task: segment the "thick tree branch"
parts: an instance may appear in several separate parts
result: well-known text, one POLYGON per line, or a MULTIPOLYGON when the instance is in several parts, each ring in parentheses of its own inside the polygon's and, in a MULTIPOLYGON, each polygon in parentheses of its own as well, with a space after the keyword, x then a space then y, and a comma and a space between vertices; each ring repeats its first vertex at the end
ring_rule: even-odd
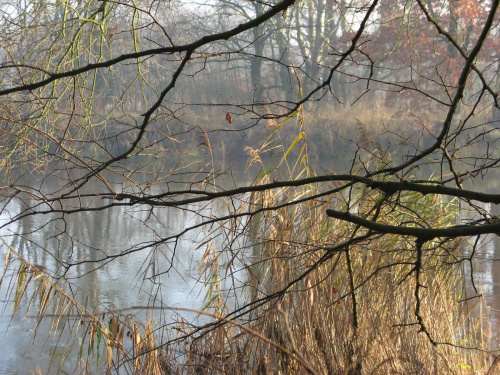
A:
POLYGON ((471 236, 494 233, 500 233, 500 222, 478 225, 459 225, 451 227, 435 229, 436 228, 423 228, 400 226, 395 226, 372 221, 349 213, 328 209, 326 212, 328 216, 341 220, 350 222, 359 225, 375 232, 408 236, 429 240, 440 237, 446 237, 451 238, 471 236))
POLYGON ((270 183, 214 192, 193 189, 187 190, 174 191, 153 195, 146 195, 140 196, 133 194, 102 195, 100 198, 121 200, 128 199, 131 204, 149 204, 155 206, 176 206, 198 202, 209 201, 216 198, 227 197, 254 192, 260 192, 272 189, 287 187, 295 187, 324 182, 343 182, 347 183, 346 188, 355 183, 360 183, 375 189, 377 189, 389 194, 404 191, 411 191, 418 192, 424 195, 429 194, 435 194, 444 195, 487 203, 500 204, 500 194, 489 194, 475 191, 444 186, 438 184, 426 183, 416 183, 404 181, 399 182, 379 181, 362 176, 341 174, 343 175, 325 175, 312 177, 303 179, 283 181, 274 181, 270 183), (198 197, 174 200, 173 197, 182 195, 197 195, 198 197))

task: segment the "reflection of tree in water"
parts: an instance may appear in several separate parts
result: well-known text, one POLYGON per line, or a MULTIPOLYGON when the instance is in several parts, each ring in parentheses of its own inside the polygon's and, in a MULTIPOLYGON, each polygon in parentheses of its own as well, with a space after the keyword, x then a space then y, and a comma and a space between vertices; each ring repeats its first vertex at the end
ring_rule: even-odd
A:
MULTIPOLYGON (((131 306, 165 306, 202 307, 204 282, 199 280, 199 267, 205 250, 197 245, 212 238, 216 247, 221 243, 223 227, 206 231, 201 227, 196 230, 188 231, 181 237, 150 248, 151 243, 180 232, 190 227, 200 224, 204 218, 210 217, 215 213, 222 215, 221 208, 209 205, 201 209, 199 205, 191 205, 184 208, 157 208, 152 211, 134 207, 118 207, 98 213, 79 212, 69 215, 48 214, 42 217, 28 216, 19 221, 17 232, 25 235, 14 237, 12 245, 22 250, 33 263, 47 268, 51 274, 63 275, 73 286, 72 292, 82 302, 88 296, 92 297, 91 302, 111 308, 125 308, 131 306), (68 272, 53 260, 54 253, 66 263, 82 263, 71 267, 68 272), (119 256, 113 263, 105 258, 119 256), (46 248, 37 248, 38 243, 44 243, 46 248), (143 250, 133 251, 143 246, 143 250), (121 253, 130 253, 121 257, 121 253)), ((75 200, 66 204, 75 207, 96 207, 96 203, 75 200)), ((220 265, 225 266, 227 260, 220 265)))

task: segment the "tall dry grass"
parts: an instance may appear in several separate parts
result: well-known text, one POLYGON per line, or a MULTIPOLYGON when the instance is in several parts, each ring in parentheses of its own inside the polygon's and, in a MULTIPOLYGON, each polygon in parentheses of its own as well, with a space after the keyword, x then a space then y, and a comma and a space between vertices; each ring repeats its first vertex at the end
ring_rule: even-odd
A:
MULTIPOLYGON (((226 324, 201 335, 192 342, 189 351, 196 354, 178 369, 181 373, 256 374, 492 374, 499 370, 494 368, 495 352, 487 352, 492 348, 491 333, 484 330, 486 316, 479 311, 479 301, 475 307, 459 302, 465 281, 460 263, 455 262, 461 257, 464 244, 460 241, 426 243, 424 247, 419 291, 420 311, 425 326, 418 324, 416 308, 415 243, 413 239, 394 236, 374 236, 361 242, 338 248, 337 244, 367 233, 344 223, 327 219, 324 213, 327 207, 346 207, 346 198, 340 194, 326 199, 314 199, 301 204, 262 214, 253 223, 253 246, 259 246, 259 256, 248 267, 250 274, 247 289, 247 303, 256 303, 270 296, 274 296, 237 322, 250 328, 251 332, 242 330, 237 324, 226 324)), ((446 203, 434 197, 424 197, 411 193, 401 197, 397 208, 385 203, 381 209, 380 220, 393 224, 417 219, 435 225, 445 226, 454 223, 456 212, 454 202, 446 203)), ((289 189, 274 196, 268 194, 251 202, 259 201, 264 208, 316 193, 316 186, 293 190, 289 189)), ((382 198, 377 192, 352 191, 349 207, 361 212, 382 198)))

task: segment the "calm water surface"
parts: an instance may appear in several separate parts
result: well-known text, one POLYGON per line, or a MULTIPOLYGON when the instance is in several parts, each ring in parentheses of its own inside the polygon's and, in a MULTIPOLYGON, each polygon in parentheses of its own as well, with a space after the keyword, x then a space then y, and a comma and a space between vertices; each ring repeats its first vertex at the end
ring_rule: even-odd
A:
MULTIPOLYGON (((190 205, 182 209, 172 208, 156 209, 152 211, 127 207, 118 207, 99 213, 79 213, 63 217, 55 215, 42 215, 24 218, 17 223, 3 229, 0 233, 9 244, 36 265, 44 266, 51 275, 60 276, 65 271, 51 254, 67 261, 89 260, 93 261, 131 249, 133 245, 143 246, 159 238, 175 234, 202 221, 202 217, 193 213, 197 211, 206 217, 228 213, 216 202, 208 206, 190 205), (12 233, 24 233, 17 237, 12 233)), ((200 280, 200 267, 206 247, 198 245, 207 240, 207 233, 202 227, 188 232, 180 238, 174 251, 174 243, 134 252, 109 262, 85 263, 71 268, 65 276, 71 283, 71 293, 79 302, 87 304, 90 311, 104 311, 108 309, 125 309, 134 306, 155 306, 200 309, 204 306, 207 290, 200 280), (156 261, 151 263, 154 254, 156 261), (152 279, 153 274, 160 275, 152 279)), ((50 327, 51 319, 44 319, 37 334, 33 338, 33 329, 36 318, 22 316, 23 312, 12 317, 11 310, 13 296, 7 295, 5 284, 0 291, 1 308, 0 313, 0 374, 25 374, 33 372, 56 373, 64 356, 63 370, 71 374, 78 363, 79 337, 64 336, 58 341, 56 336, 46 337, 50 327), (67 356, 64 349, 68 346, 75 349, 67 356)), ((167 310, 154 311, 154 317, 166 323, 176 321, 181 317, 197 324, 200 320, 195 313, 167 310)), ((139 319, 146 319, 151 311, 138 308, 124 313, 134 314, 139 319)), ((21 201, 14 201, 9 205, 10 214, 18 213, 22 206, 21 201)), ((235 274, 233 280, 237 286, 245 281, 242 275, 235 274)), ((219 258, 219 268, 225 270, 227 259, 219 258)), ((1 224, 9 218, 9 212, 4 212, 0 217, 1 224)), ((221 236, 216 236, 212 242, 214 246, 219 246, 221 236)), ((236 302, 236 297, 227 293, 228 303, 236 302)), ((28 301, 25 297, 21 305, 27 307, 28 301)), ((221 234, 222 230, 215 229, 214 235, 221 234)), ((1 250, 4 255, 7 247, 3 245, 1 250)), ((35 314, 36 307, 30 313, 35 314)))

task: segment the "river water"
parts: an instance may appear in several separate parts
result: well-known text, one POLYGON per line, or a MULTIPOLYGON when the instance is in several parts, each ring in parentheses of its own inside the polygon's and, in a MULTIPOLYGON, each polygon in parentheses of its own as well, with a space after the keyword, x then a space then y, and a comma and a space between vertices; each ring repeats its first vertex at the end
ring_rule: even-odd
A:
MULTIPOLYGON (((146 245, 163 237, 179 233, 209 217, 227 215, 227 206, 222 202, 217 201, 211 204, 193 204, 182 208, 163 208, 152 211, 131 207, 117 207, 98 213, 81 212, 65 216, 49 215, 29 216, 3 229, 0 234, 7 243, 32 262, 43 267, 54 276, 60 276, 64 270, 56 261, 52 254, 66 261, 88 260, 93 261, 128 250, 134 250, 133 245, 146 245)), ((151 249, 136 251, 108 262, 88 262, 71 268, 65 276, 71 283, 71 294, 92 311, 103 311, 107 309, 124 309, 134 306, 163 306, 202 309, 206 301, 207 287, 200 281, 200 265, 204 262, 205 246, 198 246, 213 236, 212 244, 216 248, 221 245, 221 237, 229 234, 222 229, 211 227, 210 235, 206 229, 200 228, 185 233, 178 241, 174 251, 174 242, 151 249), (157 260, 151 264, 153 254, 157 260)), ((78 364, 80 337, 52 335, 48 337, 50 319, 42 320, 37 336, 32 335, 36 319, 30 316, 23 317, 23 309, 29 302, 27 298, 22 301, 21 314, 11 315, 13 296, 6 293, 8 285, 3 285, 0 291, 0 299, 3 306, 0 312, 0 374, 57 373, 58 368, 71 374, 78 364), (66 351, 67 347, 74 349, 66 351)), ((493 260, 500 257, 500 238, 495 235, 489 235, 477 253, 475 281, 480 285, 488 303, 491 307, 492 322, 496 326, 500 320, 500 263, 493 260)), ((28 196, 21 200, 13 200, 0 217, 0 225, 24 206, 33 203, 28 196)), ((196 322, 199 317, 194 313, 163 310, 161 318, 164 322, 177 321, 181 318, 196 322)), ((230 303, 238 304, 237 288, 245 282, 244 273, 231 275, 234 288, 224 292, 230 303)), ((137 307, 131 313, 143 320, 150 312, 137 307)), ((223 274, 229 259, 221 258, 217 260, 223 274)), ((488 207, 492 213, 498 215, 498 207, 488 207)), ((4 255, 7 247, 3 245, 1 250, 4 255)))
MULTIPOLYGON (((215 202, 209 205, 194 204, 179 208, 163 208, 152 211, 122 206, 97 213, 81 212, 63 217, 54 214, 30 216, 2 229, 0 234, 9 245, 34 264, 44 267, 48 273, 56 277, 61 276, 64 271, 52 254, 66 261, 91 261, 72 267, 64 276, 71 284, 70 294, 93 311, 117 310, 144 306, 202 309, 206 301, 207 289, 200 279, 200 266, 203 262, 206 246, 199 247, 209 236, 213 236, 212 247, 220 246, 222 229, 211 227, 209 234, 206 228, 198 228, 184 234, 177 242, 171 241, 167 244, 137 251, 109 262, 91 262, 134 249, 134 245, 144 246, 160 238, 179 233, 214 215, 223 215, 228 212, 224 205, 215 202)), ((29 314, 25 318, 23 310, 29 303, 28 298, 23 299, 19 313, 12 317, 11 309, 14 296, 7 294, 7 285, 3 285, 0 291, 1 308, 0 315, 0 374, 55 373, 58 368, 72 374, 78 363, 80 337, 56 336, 47 337, 52 319, 43 319, 35 337, 32 332, 36 319, 29 314), (65 347, 74 347, 68 355, 65 351, 65 347)), ((186 319, 191 322, 204 322, 196 313, 174 311, 167 309, 153 313, 165 323, 186 319)), ((6 211, 0 216, 0 226, 8 220, 9 215, 18 213, 23 205, 30 204, 28 196, 23 200, 13 200, 6 211)), ((145 309, 136 308, 123 314, 133 314, 138 320, 147 318, 152 311, 145 309)), ((245 281, 244 275, 232 274, 231 284, 236 288, 245 281)), ((225 270, 228 259, 221 257, 217 259, 221 270, 225 270)), ((235 296, 225 291, 229 304, 237 302, 235 296)), ((3 256, 7 248, 4 243, 1 249, 3 256)), ((232 267, 239 267, 236 262, 232 261, 232 267)), ((36 314, 36 307, 30 314, 36 314)))

